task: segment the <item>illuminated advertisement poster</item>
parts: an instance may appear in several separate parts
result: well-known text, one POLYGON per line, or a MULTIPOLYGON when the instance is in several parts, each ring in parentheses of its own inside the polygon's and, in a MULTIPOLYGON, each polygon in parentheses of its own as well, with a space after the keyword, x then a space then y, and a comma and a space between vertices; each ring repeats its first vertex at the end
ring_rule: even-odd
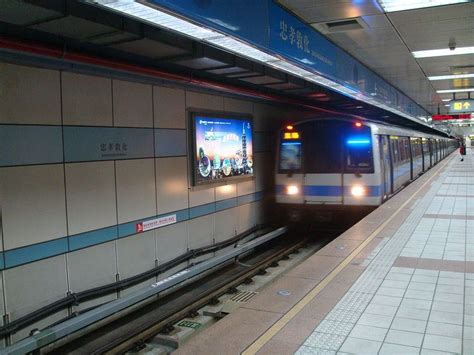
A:
POLYGON ((238 118, 212 117, 196 114, 193 115, 194 141, 194 157, 193 161, 194 183, 196 185, 212 182, 216 182, 223 179, 246 176, 252 176, 254 170, 253 157, 252 122, 250 118, 238 118))

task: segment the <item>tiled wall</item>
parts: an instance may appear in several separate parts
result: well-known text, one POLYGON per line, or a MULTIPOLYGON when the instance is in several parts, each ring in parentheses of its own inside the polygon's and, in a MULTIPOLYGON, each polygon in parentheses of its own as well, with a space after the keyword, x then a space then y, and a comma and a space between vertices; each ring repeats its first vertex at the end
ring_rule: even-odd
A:
MULTIPOLYGON (((162 87, 83 74, 0 63, 0 204, 2 216, 0 253, 1 283, 0 311, 13 320, 66 295, 67 291, 76 292, 132 276, 167 261, 188 250, 225 240, 263 221, 262 192, 272 187, 274 161, 271 151, 274 147, 272 133, 292 112, 271 105, 175 88, 162 87), (225 186, 196 190, 189 189, 186 124, 186 107, 253 114, 254 119, 256 179, 225 186), (135 222, 149 218, 176 212, 178 223, 135 235, 135 222)), ((34 326, 40 326, 67 315, 66 311, 34 326)), ((85 308, 117 295, 78 306, 85 308)), ((15 335, 15 340, 28 333, 26 329, 15 335)))

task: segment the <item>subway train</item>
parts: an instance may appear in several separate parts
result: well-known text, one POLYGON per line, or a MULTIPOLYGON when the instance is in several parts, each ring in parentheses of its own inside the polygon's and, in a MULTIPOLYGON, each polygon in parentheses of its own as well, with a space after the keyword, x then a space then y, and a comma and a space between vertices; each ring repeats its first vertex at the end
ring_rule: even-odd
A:
POLYGON ((457 148, 457 141, 446 136, 423 133, 418 131, 384 124, 347 118, 317 118, 286 126, 280 133, 275 181, 276 185, 276 202, 282 211, 292 220, 300 221, 311 216, 315 218, 334 218, 332 214, 327 212, 369 211, 379 205, 418 176, 432 167, 457 148))

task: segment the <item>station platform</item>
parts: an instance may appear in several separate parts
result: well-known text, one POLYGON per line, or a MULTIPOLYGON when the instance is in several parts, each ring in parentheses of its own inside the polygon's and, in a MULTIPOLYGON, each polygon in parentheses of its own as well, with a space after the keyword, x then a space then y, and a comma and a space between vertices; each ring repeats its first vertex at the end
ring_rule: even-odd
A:
POLYGON ((261 290, 258 295, 238 309, 191 339, 174 354, 355 354, 474 354, 474 156, 471 149, 461 163, 458 153, 454 153, 408 186, 384 204, 308 259, 261 290))

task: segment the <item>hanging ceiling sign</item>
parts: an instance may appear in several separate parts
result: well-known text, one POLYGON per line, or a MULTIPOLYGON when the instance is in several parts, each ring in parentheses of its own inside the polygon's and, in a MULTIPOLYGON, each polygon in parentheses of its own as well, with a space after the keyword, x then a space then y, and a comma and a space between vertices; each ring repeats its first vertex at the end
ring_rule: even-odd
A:
POLYGON ((453 100, 449 102, 450 106, 449 109, 449 113, 461 113, 474 112, 474 99, 463 99, 461 100, 453 100))
POLYGON ((452 115, 450 114, 448 115, 433 115, 432 118, 433 121, 456 120, 467 120, 471 119, 471 114, 456 114, 452 115))

